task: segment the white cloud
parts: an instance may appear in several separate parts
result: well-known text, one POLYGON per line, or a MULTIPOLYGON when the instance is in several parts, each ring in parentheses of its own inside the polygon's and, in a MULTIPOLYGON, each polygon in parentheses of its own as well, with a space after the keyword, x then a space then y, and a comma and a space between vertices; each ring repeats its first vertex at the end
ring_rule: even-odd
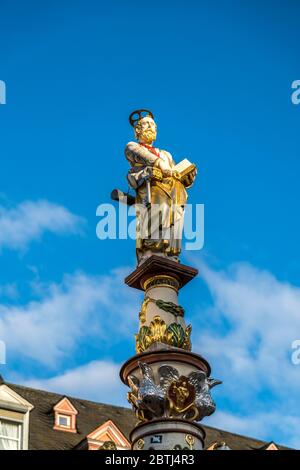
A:
POLYGON ((8 305, 0 304, 0 338, 6 342, 8 358, 11 355, 30 358, 51 367, 56 367, 61 359, 66 358, 84 341, 88 342, 92 338, 97 338, 103 345, 112 344, 121 341, 124 336, 129 338, 132 333, 133 320, 137 320, 137 299, 133 292, 124 285, 123 280, 126 270, 119 269, 106 276, 90 276, 79 272, 72 275, 66 275, 60 284, 47 284, 41 285, 35 291, 40 293, 41 299, 36 301, 32 301, 25 305, 8 305))
POLYGON ((18 250, 26 248, 31 241, 40 239, 44 232, 51 232, 57 234, 76 234, 82 232, 83 218, 73 214, 63 206, 51 203, 45 200, 37 201, 25 201, 14 207, 8 207, 0 204, 0 249, 7 248, 18 250))
POLYGON ((48 379, 22 380, 22 383, 27 386, 50 391, 67 395, 109 404, 129 406, 126 400, 126 389, 121 383, 119 376, 120 365, 110 361, 98 360, 65 372, 62 374, 48 379))
POLYGON ((280 430, 282 435, 283 442, 286 442, 292 448, 300 449, 300 438, 299 434, 300 424, 300 417, 290 416, 284 416, 279 412, 270 410, 265 412, 260 412, 251 414, 237 415, 229 412, 221 411, 213 415, 210 419, 209 425, 228 431, 231 430, 239 434, 257 439, 264 440, 266 439, 266 435, 273 437, 269 438, 269 441, 274 440, 274 436, 274 432, 280 430))
POLYGON ((300 288, 278 280, 269 272, 259 270, 249 264, 239 263, 232 266, 226 271, 215 271, 202 262, 200 266, 201 274, 208 286, 212 295, 213 305, 206 313, 210 315, 210 321, 201 329, 197 328, 197 321, 194 321, 194 347, 213 363, 213 375, 219 375, 224 383, 218 390, 218 395, 230 410, 229 414, 217 412, 213 419, 215 423, 223 419, 225 428, 237 432, 244 431, 247 435, 251 429, 250 424, 253 420, 253 433, 270 440, 275 433, 283 436, 286 442, 300 444, 300 438, 296 441, 294 434, 296 426, 291 425, 294 421, 299 425, 300 417, 298 402, 300 390, 300 366, 293 365, 291 359, 292 352, 291 343, 296 339, 300 339, 300 288), (242 430, 239 414, 246 423, 242 430), (231 413, 234 408, 235 414, 231 413))

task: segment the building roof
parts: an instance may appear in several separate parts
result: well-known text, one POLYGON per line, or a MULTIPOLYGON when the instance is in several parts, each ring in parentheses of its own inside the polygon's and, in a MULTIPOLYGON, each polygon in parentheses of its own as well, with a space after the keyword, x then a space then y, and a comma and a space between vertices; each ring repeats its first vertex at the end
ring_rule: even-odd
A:
MULTIPOLYGON (((112 420, 113 422, 128 439, 131 431, 137 422, 136 418, 131 409, 94 402, 68 396, 68 398, 78 412, 77 419, 77 433, 73 433, 58 431, 53 429, 54 421, 54 413, 53 408, 65 395, 58 394, 46 391, 35 389, 13 384, 5 383, 8 386, 32 404, 34 408, 30 413, 29 450, 71 450, 78 446, 86 437, 89 434, 106 421, 112 420)), ((205 447, 207 448, 217 442, 225 442, 228 447, 233 450, 257 450, 266 448, 268 443, 255 439, 206 426, 201 424, 206 433, 205 447)), ((288 448, 281 446, 276 446, 282 450, 288 448)))

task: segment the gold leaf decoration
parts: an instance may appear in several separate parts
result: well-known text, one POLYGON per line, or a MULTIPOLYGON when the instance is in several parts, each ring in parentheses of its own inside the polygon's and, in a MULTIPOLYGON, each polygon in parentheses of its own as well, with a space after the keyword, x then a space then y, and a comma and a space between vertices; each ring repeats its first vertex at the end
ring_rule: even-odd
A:
POLYGON ((145 300, 143 301, 141 309, 139 313, 139 319, 141 323, 145 323, 146 321, 146 314, 147 306, 150 300, 150 298, 145 298, 145 300))
POLYGON ((190 350, 192 349, 191 339, 190 339, 192 328, 192 326, 190 325, 188 325, 185 331, 185 336, 183 345, 183 349, 190 350))
POLYGON ((147 326, 142 326, 139 331, 139 333, 135 335, 136 341, 136 353, 140 353, 147 349, 151 344, 151 335, 150 337, 151 332, 150 328, 147 326))
POLYGON ((173 346, 189 350, 191 349, 191 340, 190 342, 191 327, 190 325, 184 330, 182 326, 176 323, 173 323, 167 327, 166 323, 160 316, 155 316, 151 322, 149 326, 142 326, 139 331, 139 333, 135 335, 136 341, 136 352, 141 353, 145 351, 151 344, 158 342, 164 343, 173 346))

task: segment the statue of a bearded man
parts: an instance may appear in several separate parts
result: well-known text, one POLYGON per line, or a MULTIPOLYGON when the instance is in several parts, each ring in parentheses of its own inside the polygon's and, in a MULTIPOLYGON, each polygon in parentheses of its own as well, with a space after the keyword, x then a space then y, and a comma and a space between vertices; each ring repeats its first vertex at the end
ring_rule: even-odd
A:
POLYGON ((157 127, 152 113, 147 110, 136 110, 129 117, 130 123, 134 128, 136 142, 130 142, 126 145, 125 152, 126 157, 131 166, 127 176, 129 184, 136 192, 137 236, 136 248, 139 265, 153 254, 164 256, 177 262, 180 253, 183 227, 184 210, 187 199, 187 188, 193 184, 196 174, 196 166, 184 159, 180 164, 176 165, 170 153, 153 146, 157 133, 157 127))

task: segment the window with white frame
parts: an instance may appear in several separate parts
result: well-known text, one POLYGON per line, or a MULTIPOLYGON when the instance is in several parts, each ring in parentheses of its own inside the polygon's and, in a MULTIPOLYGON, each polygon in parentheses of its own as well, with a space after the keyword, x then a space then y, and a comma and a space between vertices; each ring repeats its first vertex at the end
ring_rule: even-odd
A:
POLYGON ((22 423, 4 419, 0 418, 0 450, 21 450, 22 446, 22 423))
POLYGON ((71 417, 68 415, 58 414, 58 425, 62 427, 69 428, 71 427, 71 417))

